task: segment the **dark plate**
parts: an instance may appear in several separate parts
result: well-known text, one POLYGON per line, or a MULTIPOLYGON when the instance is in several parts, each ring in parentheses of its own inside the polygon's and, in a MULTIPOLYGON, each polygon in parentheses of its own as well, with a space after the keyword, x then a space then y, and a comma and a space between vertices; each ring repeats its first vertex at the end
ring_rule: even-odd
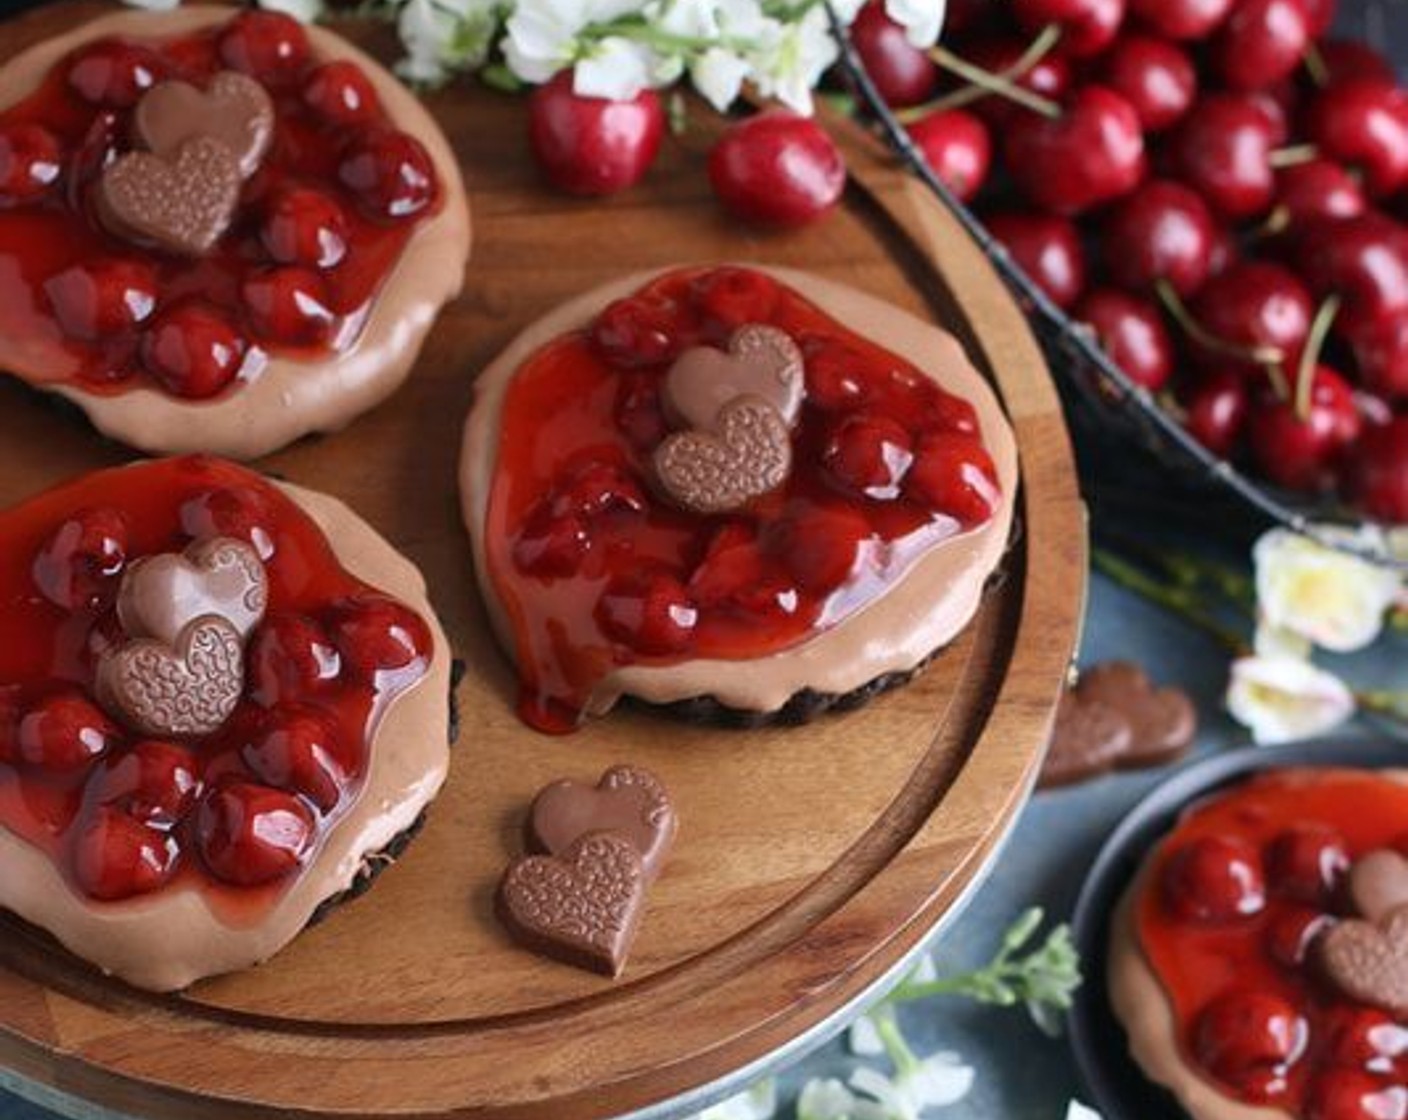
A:
POLYGON ((1354 767, 1377 768, 1408 765, 1408 754, 1401 743, 1371 740, 1318 739, 1280 747, 1248 747, 1194 761, 1178 769, 1139 803, 1106 841, 1084 884, 1073 919, 1073 936, 1086 967, 1086 977, 1069 1019, 1070 1038, 1091 1103, 1106 1120, 1182 1120, 1186 1116, 1169 1093, 1148 1081, 1129 1055, 1124 1031, 1110 1010, 1105 979, 1109 917, 1151 846, 1172 828, 1182 810, 1191 803, 1259 770, 1287 767, 1354 767))

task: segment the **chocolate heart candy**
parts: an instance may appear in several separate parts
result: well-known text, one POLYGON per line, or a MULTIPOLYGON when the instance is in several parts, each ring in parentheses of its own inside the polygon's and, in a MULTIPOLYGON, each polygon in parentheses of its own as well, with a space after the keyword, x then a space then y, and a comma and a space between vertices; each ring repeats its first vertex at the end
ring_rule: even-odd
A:
POLYGON ((204 135, 187 141, 170 157, 135 151, 122 156, 103 173, 96 192, 99 217, 114 234, 180 255, 201 256, 210 250, 230 226, 237 208, 242 181, 237 158, 225 144, 204 135))
POLYGON ((706 515, 741 509, 754 499, 781 487, 790 473, 792 453, 788 424, 773 405, 759 397, 743 396, 728 403, 718 415, 716 431, 688 431, 673 434, 660 444, 654 455, 654 468, 661 488, 674 503, 687 510, 706 515))
POLYGON ((662 399, 668 418, 683 427, 704 430, 714 429, 722 409, 738 397, 753 396, 771 403, 790 427, 796 422, 804 396, 804 359, 798 347, 786 332, 763 324, 747 324, 732 334, 727 352, 711 347, 696 347, 681 354, 669 371, 662 387, 662 399))
POLYGON ((528 824, 529 846, 538 851, 560 855, 587 833, 608 831, 628 838, 640 854, 647 879, 655 879, 673 843, 679 821, 664 785, 649 771, 624 764, 607 769, 594 788, 568 780, 555 781, 540 791, 532 804, 528 824))
POLYGON ((1073 784, 1109 771, 1129 749, 1133 733, 1128 719, 1121 712, 1098 700, 1087 698, 1073 691, 1066 691, 1058 706, 1050 742, 1037 784, 1044 789, 1073 784))
POLYGON ((1356 861, 1350 871, 1348 879, 1349 898, 1356 912, 1368 921, 1377 922, 1393 911, 1408 904, 1408 858, 1391 849, 1383 849, 1368 853, 1356 861))
POLYGON ((1077 689, 1082 697, 1100 701, 1122 713, 1130 722, 1132 733, 1131 745, 1115 765, 1126 768, 1160 765, 1178 757, 1191 746, 1197 732, 1197 716, 1195 708, 1186 693, 1172 688, 1155 689, 1144 670, 1136 664, 1126 661, 1114 661, 1098 665, 1082 674, 1077 689))
POLYGON ((1400 906, 1375 923, 1356 919, 1341 921, 1325 932, 1317 943, 1318 955, 1325 974, 1334 986, 1351 1000, 1379 1008, 1400 1019, 1408 1018, 1408 906, 1400 906))
POLYGON ((165 157, 178 151, 188 140, 205 136, 220 142, 234 154, 242 178, 249 178, 258 168, 271 143, 275 124, 274 106, 268 93, 257 80, 236 71, 221 71, 213 79, 205 92, 183 81, 160 82, 142 97, 133 114, 136 137, 152 152, 165 157))
POLYGON ((516 940, 530 948, 568 963, 615 977, 621 972, 637 930, 645 895, 645 874, 640 854, 627 837, 606 831, 584 835, 561 856, 541 855, 522 858, 511 865, 501 881, 497 902, 501 920, 516 940))
POLYGON ((184 629, 196 618, 215 614, 230 623, 242 638, 246 638, 263 617, 267 605, 268 587, 266 571, 255 548, 241 540, 221 537, 194 542, 183 554, 170 553, 142 559, 130 566, 123 579, 117 600, 118 617, 127 636, 134 638, 155 638, 173 646, 184 629))
POLYGON ((142 734, 159 738, 203 736, 217 731, 233 713, 244 687, 243 651, 240 634, 226 619, 209 615, 190 622, 173 644, 154 639, 137 639, 105 655, 99 663, 96 678, 97 698, 116 719, 142 734))

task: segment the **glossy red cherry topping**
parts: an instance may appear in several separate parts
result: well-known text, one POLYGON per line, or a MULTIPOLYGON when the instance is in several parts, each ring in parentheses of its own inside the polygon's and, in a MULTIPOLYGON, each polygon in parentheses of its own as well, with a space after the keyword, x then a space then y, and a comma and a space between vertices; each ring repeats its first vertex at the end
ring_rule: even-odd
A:
POLYGON ((1290 827, 1277 836, 1268 848, 1266 859, 1269 884, 1272 891, 1308 905, 1325 905, 1348 869, 1350 861, 1343 839, 1336 830, 1323 825, 1305 824, 1290 827))
POLYGON ((584 328, 548 344, 518 370, 508 387, 501 415, 502 436, 486 521, 487 571, 511 619, 522 680, 521 715, 542 730, 571 731, 598 681, 616 664, 668 664, 695 658, 748 659, 787 649, 886 591, 897 562, 989 521, 1004 497, 971 405, 947 393, 910 363, 852 332, 766 273, 727 267, 671 272, 608 307, 584 328), (805 355, 806 398, 793 438, 794 468, 784 487, 725 517, 695 517, 665 502, 651 486, 653 451, 670 430, 658 397, 674 357, 695 345, 723 346, 742 322, 768 323, 790 334, 805 355))
POLYGON ((276 84, 292 81, 307 70, 311 49, 305 30, 295 19, 281 12, 250 10, 237 15, 218 37, 218 54, 225 65, 250 75, 265 83, 276 84))
POLYGON ((312 72, 305 85, 303 94, 304 102, 332 126, 353 127, 369 124, 377 119, 380 104, 378 96, 366 75, 356 64, 346 60, 339 60, 324 64, 312 72))
POLYGON ((32 124, 19 124, 0 129, 0 207, 25 203, 49 192, 58 183, 62 170, 62 153, 58 139, 48 129, 32 124))
POLYGON ((340 567, 322 530, 275 485, 248 470, 214 460, 195 458, 149 462, 87 476, 0 514, 0 825, 50 858, 75 888, 97 902, 116 901, 180 884, 202 890, 222 912, 252 920, 274 896, 248 887, 279 884, 304 861, 355 800, 367 771, 370 744, 388 704, 424 677, 432 649, 431 631, 419 616, 354 579, 340 567), (93 695, 97 659, 124 637, 113 603, 125 567, 152 555, 182 551, 195 538, 227 534, 258 543, 269 579, 269 611, 250 637, 246 655, 246 694, 224 728, 197 741, 154 740, 134 732, 104 710, 93 695))
POLYGON ((209 399, 220 394, 239 376, 248 350, 246 341, 222 312, 197 300, 171 306, 163 311, 142 339, 141 354, 143 367, 174 396, 195 400, 209 399))
POLYGON ((1196 840, 1174 854, 1166 865, 1163 881, 1164 899, 1170 911, 1184 920, 1212 924, 1230 923, 1257 914, 1264 908, 1266 891, 1264 873, 1259 852, 1239 840, 1220 837, 1207 837, 1196 840))
POLYGON ((1285 1096, 1288 1070, 1305 1052, 1308 1040, 1307 1024, 1291 1002, 1277 995, 1249 989, 1231 991, 1215 999, 1199 1016, 1193 1049, 1201 1066, 1220 1080, 1241 1091, 1242 1098, 1265 1104, 1285 1096))

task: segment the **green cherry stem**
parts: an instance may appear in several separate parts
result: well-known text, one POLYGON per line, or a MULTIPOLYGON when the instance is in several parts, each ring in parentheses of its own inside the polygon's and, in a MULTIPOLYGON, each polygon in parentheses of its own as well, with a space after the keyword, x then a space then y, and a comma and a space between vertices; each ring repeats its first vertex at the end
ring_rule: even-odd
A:
POLYGON ((1160 301, 1170 315, 1189 338, 1206 349, 1240 361, 1253 363, 1264 367, 1279 399, 1285 400, 1289 393, 1284 374, 1285 353, 1276 346, 1245 347, 1214 335, 1199 323, 1171 283, 1166 278, 1156 281, 1156 291, 1160 301))
POLYGON ((1318 364, 1330 331, 1342 305, 1341 297, 1333 293, 1323 301, 1312 321, 1305 346, 1302 352, 1295 384, 1295 415, 1303 423, 1308 419, 1312 402, 1315 370, 1318 364))
POLYGON ((984 84, 973 81, 967 86, 921 105, 899 111, 896 115, 901 122, 907 124, 935 112, 960 108, 991 96, 997 96, 1019 101, 1021 93, 1037 97, 1015 83, 1024 76, 1055 48, 1061 37, 1061 27, 1053 24, 1044 29, 1029 45, 1020 57, 1010 65, 998 71, 987 71, 968 63, 976 71, 980 70, 990 78, 984 84), (1019 95, 1012 95, 1015 89, 1019 95))
MULTIPOLYGON (((1049 119, 1059 119, 1062 113, 1060 104, 1032 92, 997 74, 977 66, 941 46, 936 46, 929 52, 931 58, 941 67, 950 71, 988 93, 996 94, 1023 106, 1049 119)), ((909 110, 899 116, 903 123, 911 123, 914 118, 909 110)))
POLYGON ((1269 154, 1268 161, 1271 167, 1278 170, 1300 165, 1314 160, 1319 157, 1320 152, 1316 145, 1307 143, 1289 146, 1274 150, 1269 154))

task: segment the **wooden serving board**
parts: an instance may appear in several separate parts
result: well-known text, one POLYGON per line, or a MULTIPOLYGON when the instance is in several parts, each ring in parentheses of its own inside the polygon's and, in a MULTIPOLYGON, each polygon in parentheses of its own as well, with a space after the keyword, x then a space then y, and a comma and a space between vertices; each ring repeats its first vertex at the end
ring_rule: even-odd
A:
MULTIPOLYGON (((448 785, 421 837, 365 898, 341 908, 265 966, 161 998, 106 980, 15 920, 0 917, 0 1063, 27 1078, 123 1112, 160 1117, 366 1116, 596 1118, 631 1110, 713 1080, 767 1054, 865 991, 928 932, 980 870, 1027 795, 1076 638, 1084 600, 1085 524, 1056 393, 1020 314, 986 263, 937 204, 856 127, 833 121, 854 173, 843 211, 805 232, 762 236, 726 220, 710 198, 703 159, 715 121, 704 113, 684 139, 672 141, 644 186, 607 201, 571 201, 541 187, 527 158, 523 101, 462 82, 427 99, 461 157, 472 196, 477 241, 464 296, 445 311, 406 390, 341 435, 301 444, 260 464, 298 483, 342 496, 421 566, 468 675, 459 693, 464 727, 448 785), (556 303, 618 274, 673 263, 725 259, 773 262, 845 281, 949 326, 1000 389, 1018 434, 1022 460, 1021 533, 975 624, 915 683, 860 710, 800 728, 763 732, 710 731, 624 710, 567 739, 538 736, 514 717, 512 673, 490 636, 476 592, 454 490, 456 459, 475 374, 526 324, 556 303), (593 780, 609 764, 629 759, 662 775, 678 803, 683 828, 672 861, 655 887, 626 976, 613 984, 514 947, 492 917, 492 892, 505 864, 520 851, 524 810, 538 787, 561 775, 593 780)), ((73 474, 125 461, 130 455, 11 381, 0 385, 0 504, 9 504, 73 474)), ((3 28, 0 56, 106 9, 72 4, 39 10, 3 28)))

